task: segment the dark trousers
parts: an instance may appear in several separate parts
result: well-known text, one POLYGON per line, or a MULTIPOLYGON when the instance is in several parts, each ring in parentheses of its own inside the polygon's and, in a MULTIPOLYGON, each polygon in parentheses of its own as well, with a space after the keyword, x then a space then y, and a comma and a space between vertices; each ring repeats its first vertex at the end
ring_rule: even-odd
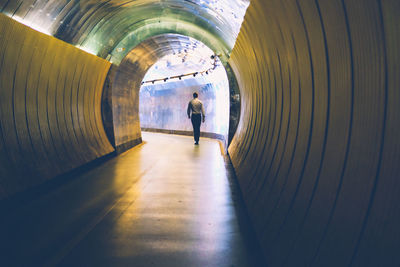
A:
POLYGON ((197 143, 199 141, 200 133, 201 118, 201 114, 192 114, 191 118, 192 126, 193 124, 194 139, 197 143))

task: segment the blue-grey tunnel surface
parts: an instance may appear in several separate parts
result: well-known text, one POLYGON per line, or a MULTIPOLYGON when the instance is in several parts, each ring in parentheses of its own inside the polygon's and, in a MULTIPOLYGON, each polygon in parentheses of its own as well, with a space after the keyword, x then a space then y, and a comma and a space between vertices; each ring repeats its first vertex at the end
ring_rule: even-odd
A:
MULTIPOLYGON (((60 180, 65 175, 123 152, 140 143, 142 138, 138 110, 138 92, 145 73, 161 57, 159 52, 172 50, 176 43, 167 37, 162 44, 145 43, 156 36, 183 35, 199 40, 213 50, 227 70, 231 88, 236 80, 240 94, 240 119, 228 151, 253 228, 268 266, 400 266, 400 104, 400 0, 164 0, 63 0, 0 0, 0 200, 6 204, 20 198, 44 184, 60 180)), ((48 227, 54 232, 64 223, 71 231, 77 226, 67 220, 59 225, 55 222, 48 227)), ((21 232, 30 222, 27 211, 27 219, 21 223, 21 232)), ((97 198, 95 194, 91 200, 80 205, 88 205, 97 198)), ((32 249, 31 254, 40 258, 40 253, 32 249)), ((68 199, 74 203, 72 192, 68 199)), ((12 241, 24 244, 23 239, 12 241)))
POLYGON ((72 179, 52 191, 34 198, 8 213, 0 222, 1 266, 180 266, 256 266, 263 265, 260 250, 254 245, 254 235, 249 231, 239 190, 232 176, 232 169, 221 154, 220 147, 216 140, 202 138, 200 146, 193 146, 192 138, 153 133, 146 133, 143 137, 144 143, 123 154, 72 179))

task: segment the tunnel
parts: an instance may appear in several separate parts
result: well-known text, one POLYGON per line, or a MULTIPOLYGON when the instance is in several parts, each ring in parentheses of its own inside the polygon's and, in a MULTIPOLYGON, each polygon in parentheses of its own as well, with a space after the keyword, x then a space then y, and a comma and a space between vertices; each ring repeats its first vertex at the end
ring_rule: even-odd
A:
POLYGON ((400 242, 400 183, 400 134, 400 2, 395 0, 238 0, 234 1, 126 0, 88 1, 0 0, 0 162, 0 199, 4 202, 94 162, 124 153, 142 142, 138 105, 140 84, 149 68, 166 53, 184 44, 172 36, 181 35, 196 39, 208 46, 220 59, 228 73, 230 90, 240 92, 240 120, 227 150, 249 218, 248 224, 254 231, 267 266, 398 266, 400 242), (155 36, 164 36, 162 41, 155 41, 155 36))

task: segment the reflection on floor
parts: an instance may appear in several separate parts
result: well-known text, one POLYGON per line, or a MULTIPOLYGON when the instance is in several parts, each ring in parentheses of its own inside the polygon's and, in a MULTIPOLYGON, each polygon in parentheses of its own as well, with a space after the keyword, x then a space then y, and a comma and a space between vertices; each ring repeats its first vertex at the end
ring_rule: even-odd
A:
POLYGON ((263 266, 260 261, 257 246, 254 245, 236 185, 232 179, 230 169, 225 162, 217 142, 210 139, 200 139, 200 146, 194 146, 192 138, 170 135, 143 133, 143 139, 145 143, 54 188, 49 192, 39 195, 24 204, 2 213, 2 219, 0 223, 0 253, 2 266, 211 266, 263 266))

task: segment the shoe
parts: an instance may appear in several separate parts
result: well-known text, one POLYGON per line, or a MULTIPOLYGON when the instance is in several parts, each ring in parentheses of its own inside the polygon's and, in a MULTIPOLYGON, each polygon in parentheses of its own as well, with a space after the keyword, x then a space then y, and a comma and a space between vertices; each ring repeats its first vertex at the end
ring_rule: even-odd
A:
POLYGON ((198 140, 196 143, 195 141, 195 145, 199 145, 199 144, 198 140))

